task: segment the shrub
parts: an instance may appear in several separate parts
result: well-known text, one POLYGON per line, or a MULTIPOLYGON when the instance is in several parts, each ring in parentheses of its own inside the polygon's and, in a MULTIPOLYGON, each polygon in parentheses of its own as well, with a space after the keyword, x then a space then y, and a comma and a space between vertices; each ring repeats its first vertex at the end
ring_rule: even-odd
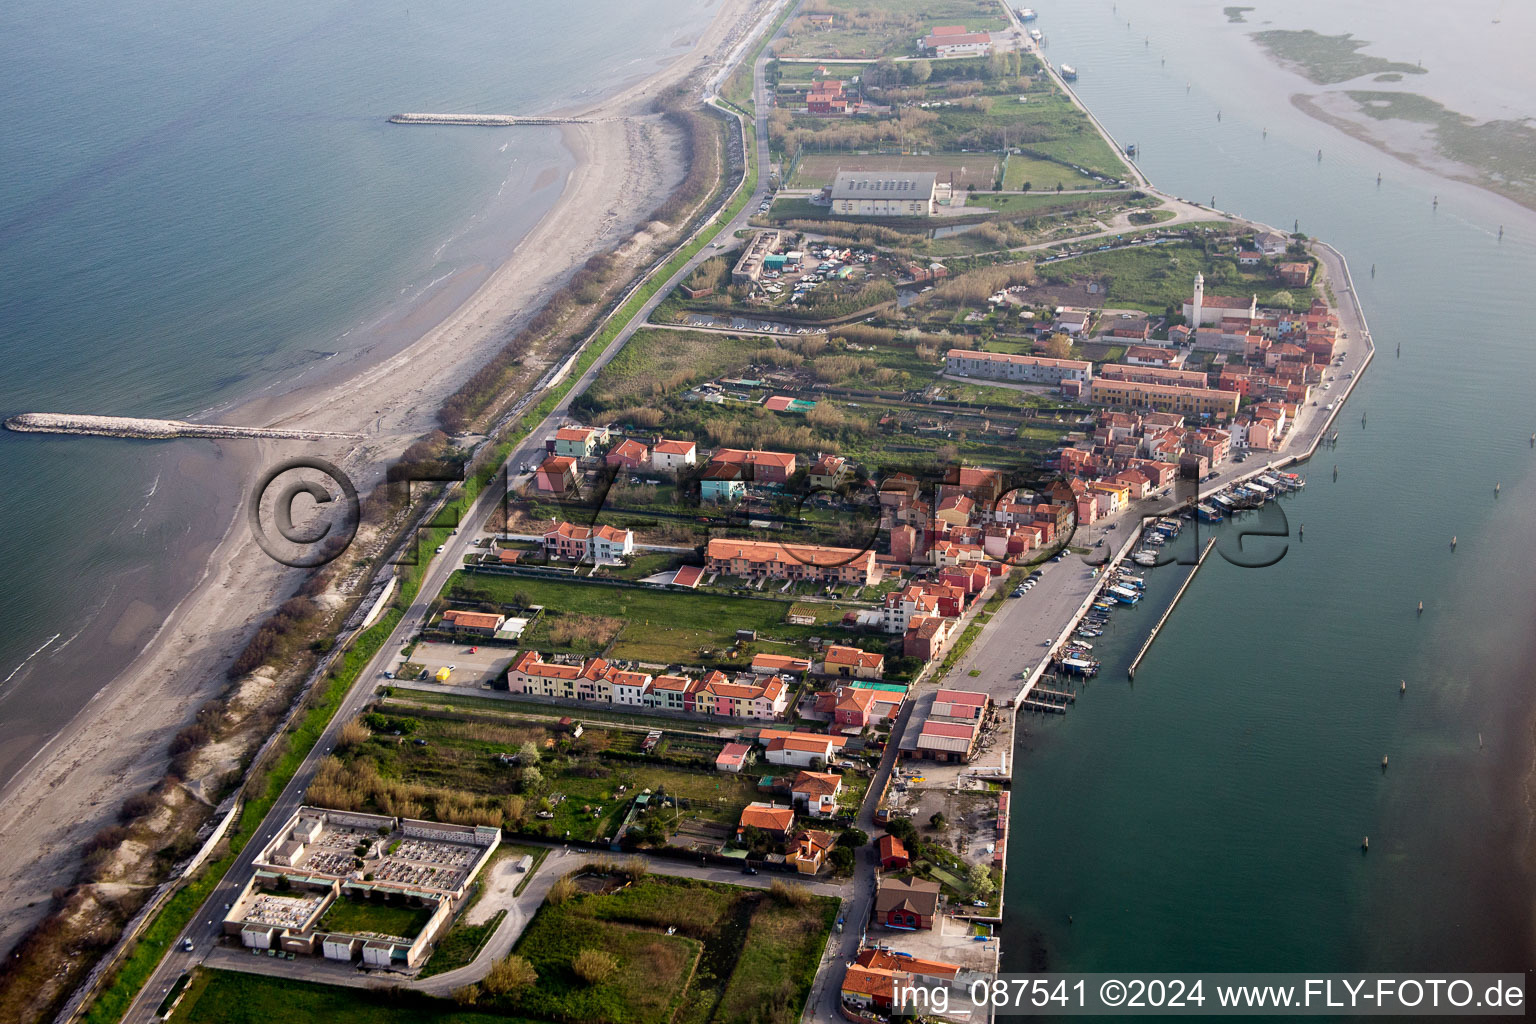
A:
POLYGON ((612 954, 596 949, 583 949, 572 962, 572 968, 581 979, 590 985, 597 984, 612 976, 618 968, 618 961, 612 954))
POLYGON ((552 885, 546 896, 546 902, 552 906, 558 906, 577 894, 577 886, 571 877, 567 876, 559 879, 552 885))
POLYGON ((769 886, 769 894, 776 901, 784 905, 799 907, 807 905, 811 898, 811 891, 803 885, 789 883, 782 880, 775 879, 769 886))
POLYGON ((538 976, 536 971, 528 960, 518 955, 512 955, 494 965, 482 981, 481 986, 485 992, 495 995, 502 995, 522 991, 533 986, 537 982, 538 976))
POLYGON ((372 735, 372 731, 359 719, 355 718, 343 724, 338 732, 337 745, 343 749, 349 749, 360 746, 368 741, 372 735))

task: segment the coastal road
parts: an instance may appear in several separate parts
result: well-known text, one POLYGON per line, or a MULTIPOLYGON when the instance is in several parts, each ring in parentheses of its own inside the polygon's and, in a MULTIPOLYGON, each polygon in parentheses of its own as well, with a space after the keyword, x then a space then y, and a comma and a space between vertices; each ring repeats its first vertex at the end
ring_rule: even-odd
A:
MULTIPOLYGON (((339 728, 361 712, 373 698, 382 674, 398 652, 426 624, 429 607, 444 588, 451 574, 464 564, 486 522, 500 504, 499 488, 491 486, 479 495, 457 532, 450 536, 440 553, 420 552, 431 559, 418 593, 394 631, 364 669, 321 735, 242 852, 143 986, 122 1019, 129 1024, 147 1024, 154 1019, 154 1011, 180 974, 199 964, 218 943, 225 906, 233 902, 251 874, 255 857, 302 803, 302 799, 323 758, 333 749, 339 728), (188 939, 194 947, 190 952, 182 948, 188 939)), ((506 462, 509 477, 515 479, 519 467, 543 461, 544 439, 566 422, 571 401, 588 387, 672 290, 717 250, 708 245, 663 282, 551 412, 527 436, 506 462)), ((740 212, 724 226, 717 237, 727 239, 744 227, 766 192, 768 157, 766 55, 754 65, 754 99, 756 111, 754 137, 760 173, 754 192, 740 212)))

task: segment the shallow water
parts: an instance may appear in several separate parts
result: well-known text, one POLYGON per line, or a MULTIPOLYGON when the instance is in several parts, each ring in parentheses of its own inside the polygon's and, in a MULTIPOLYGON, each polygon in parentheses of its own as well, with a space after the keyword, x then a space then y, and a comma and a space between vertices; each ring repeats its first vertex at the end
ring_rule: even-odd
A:
MULTIPOLYGON (((1523 785, 1531 762, 1531 623, 1536 607, 1536 455, 1527 440, 1536 428, 1536 362, 1524 299, 1536 264, 1536 217, 1500 199, 1405 166, 1299 113, 1287 101, 1295 79, 1257 63, 1245 37, 1269 12, 1260 6, 1245 25, 1228 25, 1218 6, 1094 2, 1041 12, 1050 58, 1080 66, 1079 94, 1120 140, 1141 143, 1141 167, 1160 188, 1290 230, 1294 224, 1331 242, 1348 257, 1379 353, 1339 419, 1340 443, 1304 469, 1310 486, 1282 504, 1291 525, 1307 528, 1274 568, 1246 571, 1211 558, 1130 685, 1123 670, 1158 613, 1156 600, 1116 617, 1119 633, 1103 637, 1104 673, 1063 719, 1023 718, 1015 775, 1004 947, 1005 967, 1090 970, 1527 969, 1531 952, 1531 875, 1524 861, 1530 826, 1523 785)), ((1287 14, 1285 25, 1389 38, 1363 3, 1345 3, 1326 24, 1287 14)), ((1175 570, 1157 570, 1158 586, 1172 594, 1175 570)), ((1461 45, 1454 34, 1435 38, 1443 50, 1461 45)), ((1384 45, 1369 52, 1413 61, 1384 45)))

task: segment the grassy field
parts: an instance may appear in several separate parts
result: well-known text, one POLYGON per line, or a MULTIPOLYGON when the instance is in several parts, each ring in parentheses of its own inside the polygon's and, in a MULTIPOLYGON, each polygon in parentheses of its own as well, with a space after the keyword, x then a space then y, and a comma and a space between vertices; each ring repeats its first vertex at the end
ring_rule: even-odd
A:
POLYGON ((489 920, 477 925, 460 925, 453 928, 440 940, 428 961, 421 970, 420 977, 429 977, 465 966, 472 962, 506 916, 506 910, 500 910, 489 920))
POLYGON ((1008 22, 995 3, 985 0, 822 0, 788 23, 785 38, 774 45, 780 56, 862 58, 905 55, 914 52, 914 41, 937 25, 962 24, 971 31, 995 31, 1007 28, 1008 22), (832 23, 826 26, 805 15, 812 13, 832 13, 832 23))
POLYGON ((605 409, 641 405, 664 395, 677 394, 702 381, 739 372, 750 363, 754 353, 772 343, 763 338, 646 328, 636 332, 616 357, 601 370, 587 393, 591 399, 605 409))
MULTIPOLYGON (((571 741, 548 720, 521 717, 517 703, 497 701, 497 714, 459 708, 431 714, 385 704, 382 714, 405 735, 396 738, 388 726, 358 747, 339 756, 345 770, 333 776, 322 772, 321 782, 334 790, 322 793, 328 805, 347 809, 392 811, 417 810, 441 818, 463 817, 465 808, 484 813, 500 810, 503 825, 551 836, 593 840, 612 836, 635 794, 650 789, 694 802, 684 813, 734 825, 742 806, 756 798, 755 779, 660 761, 625 759, 638 752, 642 733, 602 727, 600 721, 583 715, 584 735, 571 741), (519 766, 503 763, 498 755, 517 752, 526 742, 543 752, 536 765, 538 781, 528 782, 519 766), (403 807, 410 800, 420 806, 403 807)), ((669 735, 658 746, 656 755, 712 760, 722 743, 669 735)))
MULTIPOLYGON (((570 581, 484 575, 459 575, 449 589, 455 600, 516 604, 520 596, 549 610, 525 640, 529 646, 549 650, 547 635, 562 618, 577 615, 624 620, 608 651, 608 656, 657 664, 699 664, 702 659, 716 660, 722 650, 733 645, 737 629, 758 630, 759 641, 746 644, 736 660, 744 664, 757 652, 808 655, 808 638, 826 633, 825 628, 793 626, 784 622, 789 603, 768 598, 736 597, 710 593, 680 593, 600 586, 570 581)), ((565 647, 574 653, 596 653, 599 645, 575 640, 565 647)))
POLYGON ((963 190, 970 184, 979 189, 990 189, 997 179, 999 159, 998 153, 937 153, 925 155, 868 155, 833 153, 812 153, 802 157, 789 184, 792 188, 817 188, 831 184, 838 171, 903 172, 937 172, 941 180, 953 180, 954 188, 963 190))
POLYGON ((180 1024, 271 1024, 282 1021, 324 1021, 330 1024, 508 1024, 532 1024, 530 1018, 498 1013, 461 1010, 451 1003, 410 993, 323 985, 231 971, 208 970, 197 973, 172 1020, 180 1024))
POLYGON ((1043 275, 1049 280, 1095 276, 1107 280, 1106 305, 1117 308, 1136 308, 1155 314, 1187 299, 1192 293, 1192 282, 1196 271, 1206 274, 1206 295, 1240 295, 1257 294, 1260 305, 1270 304, 1276 294, 1286 292, 1291 296, 1293 308, 1306 308, 1315 293, 1311 287, 1286 289, 1275 280, 1241 267, 1229 256, 1208 254, 1195 244, 1183 241, 1170 244, 1134 248, 1086 256, 1042 269, 1043 275))
POLYGON ((344 897, 335 901, 326 911, 319 923, 320 928, 356 934, 370 933, 405 938, 415 938, 431 917, 432 912, 429 908, 344 897))
POLYGON ((652 875, 612 892, 584 894, 540 909, 513 951, 533 964, 539 979, 519 996, 481 997, 478 1008, 462 1008, 451 1002, 410 993, 325 986, 239 972, 199 971, 173 1019, 180 1024, 271 1024, 275 1021, 324 1021, 328 1024, 525 1024, 535 1021, 601 1021, 616 1024, 790 1024, 798 1019, 839 904, 834 898, 810 896, 798 903, 782 902, 762 891, 652 875), (617 960, 613 974, 593 984, 579 978, 573 963, 586 948, 605 952, 617 960))
POLYGON ((1026 184, 1033 190, 1055 189, 1059 183, 1065 190, 1096 184, 1093 179, 1064 164, 1017 154, 1010 154, 1007 160, 1003 183, 1004 190, 1023 190, 1026 184))
POLYGON ((1313 82, 1320 85, 1335 84, 1370 74, 1390 73, 1423 74, 1427 71, 1419 65, 1393 61, 1360 53, 1370 42, 1353 38, 1349 33, 1333 36, 1327 36, 1312 30, 1269 30, 1253 33, 1252 37, 1279 62, 1292 68, 1313 82))
POLYGON ((559 907, 543 907, 520 938, 515 951, 530 962, 539 975, 537 984, 519 1002, 517 1011, 549 1020, 602 1021, 614 1024, 659 1024, 670 1021, 682 1002, 703 947, 699 940, 611 921, 601 921, 575 911, 578 906, 598 897, 579 897, 559 907), (572 963, 587 950, 603 951, 617 959, 617 968, 610 977, 591 985, 576 974, 572 963))

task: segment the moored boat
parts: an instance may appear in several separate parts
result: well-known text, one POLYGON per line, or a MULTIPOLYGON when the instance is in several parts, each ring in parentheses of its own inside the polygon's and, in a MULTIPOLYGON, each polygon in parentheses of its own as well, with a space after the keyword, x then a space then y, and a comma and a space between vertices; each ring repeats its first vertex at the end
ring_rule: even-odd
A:
POLYGON ((1078 77, 1078 73, 1074 66, 1063 63, 1060 67, 1060 74, 1064 81, 1076 81, 1078 77))

